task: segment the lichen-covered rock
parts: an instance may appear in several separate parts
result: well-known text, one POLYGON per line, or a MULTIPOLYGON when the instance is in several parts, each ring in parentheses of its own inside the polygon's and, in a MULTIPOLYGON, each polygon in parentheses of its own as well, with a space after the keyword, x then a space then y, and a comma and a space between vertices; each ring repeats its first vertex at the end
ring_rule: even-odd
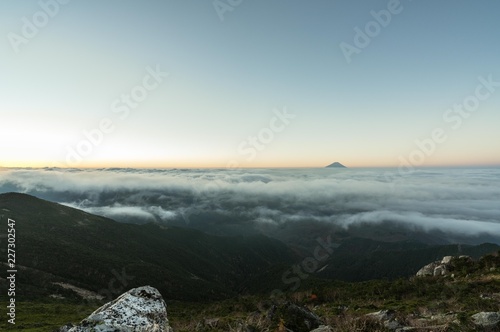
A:
POLYGON ((116 299, 102 306, 81 322, 80 325, 71 327, 67 326, 61 328, 60 331, 75 332, 95 332, 93 331, 105 332, 173 332, 168 323, 166 305, 158 290, 149 286, 145 286, 133 289, 123 294, 116 299))

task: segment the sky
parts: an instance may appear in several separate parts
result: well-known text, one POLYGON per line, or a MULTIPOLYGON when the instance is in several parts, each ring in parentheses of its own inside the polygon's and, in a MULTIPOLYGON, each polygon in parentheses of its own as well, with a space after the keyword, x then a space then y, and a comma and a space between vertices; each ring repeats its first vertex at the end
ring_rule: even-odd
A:
POLYGON ((7 0, 0 3, 0 167, 153 167, 157 168, 252 167, 321 167, 337 161, 351 167, 382 167, 500 165, 500 42, 499 1, 409 1, 364 1, 232 0, 201 1, 187 0, 155 1, 39 0, 7 0))

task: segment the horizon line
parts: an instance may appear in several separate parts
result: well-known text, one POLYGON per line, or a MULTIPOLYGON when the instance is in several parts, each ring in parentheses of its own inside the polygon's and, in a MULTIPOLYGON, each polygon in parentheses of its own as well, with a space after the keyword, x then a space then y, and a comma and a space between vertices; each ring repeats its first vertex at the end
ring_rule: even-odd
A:
MULTIPOLYGON (((403 166, 346 166, 341 164, 346 167, 328 167, 328 165, 324 166, 244 166, 240 167, 208 166, 148 166, 139 166, 141 167, 133 166, 84 166, 80 167, 74 166, 75 167, 68 166, 64 167, 60 166, 4 166, 0 165, 0 169, 80 169, 84 170, 89 169, 156 169, 223 169, 231 170, 248 169, 399 169, 403 166)), ((461 164, 459 165, 428 165, 412 166, 413 169, 449 168, 499 168, 500 164, 461 164)))

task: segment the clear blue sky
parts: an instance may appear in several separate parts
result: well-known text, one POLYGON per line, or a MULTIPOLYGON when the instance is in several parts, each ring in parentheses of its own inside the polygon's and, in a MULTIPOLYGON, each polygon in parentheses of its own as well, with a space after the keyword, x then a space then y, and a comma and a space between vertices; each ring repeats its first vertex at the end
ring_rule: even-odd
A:
POLYGON ((350 166, 449 165, 500 165, 500 83, 484 86, 484 81, 500 82, 500 3, 496 1, 399 1, 297 1, 236 1, 220 0, 229 10, 218 13, 212 1, 118 1, 74 0, 62 5, 55 0, 30 1, 10 0, 0 2, 0 30, 3 36, 0 50, 0 166, 63 166, 224 167, 228 164, 239 167, 284 166, 322 166, 337 160, 350 166), (370 43, 351 55, 349 63, 340 46, 343 42, 355 48, 356 26, 364 33, 368 23, 370 43), (377 23, 371 11, 392 10, 390 22, 377 23), (143 100, 126 104, 121 95, 130 95, 135 88, 143 100), (469 110, 459 114, 451 107, 470 101, 469 110), (169 74, 154 80, 150 73, 156 70, 169 74), (36 33, 26 27, 26 22, 39 25, 36 33), (439 131, 433 143, 429 142, 435 129, 439 131))

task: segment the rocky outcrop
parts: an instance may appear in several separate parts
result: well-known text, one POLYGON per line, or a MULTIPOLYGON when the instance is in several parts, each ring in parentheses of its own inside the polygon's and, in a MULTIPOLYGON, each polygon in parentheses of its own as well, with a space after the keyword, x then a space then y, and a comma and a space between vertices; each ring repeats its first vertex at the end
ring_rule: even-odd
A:
POLYGON ((123 294, 116 299, 104 305, 98 309, 76 326, 69 325, 61 328, 59 332, 89 332, 93 331, 106 332, 112 332, 116 331, 125 332, 173 332, 168 323, 166 304, 158 290, 149 286, 146 286, 133 289, 123 294))
POLYGON ((437 262, 433 262, 421 268, 416 274, 417 277, 432 276, 434 275, 434 271, 438 264, 437 262))
POLYGON ((429 264, 421 268, 416 274, 417 277, 436 276, 446 276, 451 274, 450 268, 454 261, 455 260, 472 261, 472 258, 468 256, 457 256, 459 257, 451 256, 446 256, 440 261, 436 261, 429 264))

